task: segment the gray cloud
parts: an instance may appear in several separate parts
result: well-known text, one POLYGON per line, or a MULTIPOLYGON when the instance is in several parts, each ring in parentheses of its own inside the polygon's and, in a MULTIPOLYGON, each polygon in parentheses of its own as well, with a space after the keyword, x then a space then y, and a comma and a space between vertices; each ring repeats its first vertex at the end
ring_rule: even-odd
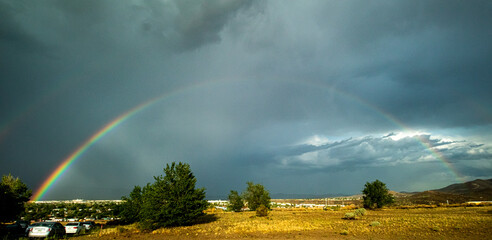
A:
POLYGON ((107 124, 132 108, 160 96, 161 100, 126 120, 98 141, 64 174, 47 198, 84 197, 65 194, 66 186, 88 179, 99 190, 84 190, 85 198, 101 196, 118 198, 133 186, 151 181, 153 175, 159 175, 167 161, 188 161, 209 194, 217 196, 239 188, 248 180, 263 182, 275 192, 358 192, 365 181, 377 177, 392 182, 397 190, 426 190, 457 181, 415 138, 394 138, 403 132, 426 132, 419 135, 424 142, 436 149, 466 177, 490 177, 490 147, 492 114, 490 89, 492 51, 490 3, 483 1, 413 1, 409 2, 321 1, 298 2, 268 1, 44 1, 0 0, 0 103, 0 170, 18 175, 34 188, 66 157, 107 124), (352 179, 343 190, 335 183, 339 178, 352 179), (316 145, 300 144, 317 135, 316 145), (309 189, 303 187, 310 181, 331 184, 311 184, 309 189))
MULTIPOLYGON (((346 170, 370 167, 369 168, 400 165, 425 163, 430 162, 443 162, 443 164, 449 164, 456 165, 457 170, 460 172, 460 166, 466 166, 464 171, 468 174, 472 173, 471 169, 489 171, 491 170, 489 164, 482 164, 486 159, 490 159, 492 155, 490 147, 480 144, 469 143, 465 141, 452 141, 444 139, 431 137, 430 135, 414 135, 396 139, 393 133, 382 137, 367 136, 355 139, 346 139, 334 142, 329 142, 320 146, 306 145, 300 145, 292 147, 290 151, 280 151, 291 154, 276 156, 277 164, 280 168, 313 170, 334 171, 346 170)), ((469 175, 470 178, 483 176, 479 174, 469 175)))

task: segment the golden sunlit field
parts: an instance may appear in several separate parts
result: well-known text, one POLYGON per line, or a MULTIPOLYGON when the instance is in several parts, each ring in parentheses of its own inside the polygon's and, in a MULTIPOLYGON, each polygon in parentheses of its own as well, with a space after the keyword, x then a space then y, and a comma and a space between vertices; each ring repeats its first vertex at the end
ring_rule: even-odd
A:
POLYGON ((269 213, 268 217, 256 217, 255 212, 244 212, 236 213, 217 210, 209 210, 199 223, 192 226, 159 229, 153 232, 140 232, 134 225, 111 227, 106 227, 89 235, 81 236, 75 239, 490 239, 492 235, 492 205, 483 207, 426 208, 414 209, 387 209, 372 211, 367 211, 366 215, 356 220, 343 220, 344 214, 351 210, 329 211, 318 209, 275 209, 269 213))

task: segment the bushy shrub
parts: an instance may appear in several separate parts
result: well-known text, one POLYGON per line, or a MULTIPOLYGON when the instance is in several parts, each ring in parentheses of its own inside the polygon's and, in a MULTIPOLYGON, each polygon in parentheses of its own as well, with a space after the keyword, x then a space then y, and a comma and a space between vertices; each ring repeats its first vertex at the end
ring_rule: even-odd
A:
POLYGON ((363 208, 358 208, 360 209, 356 209, 355 212, 348 212, 344 214, 346 215, 342 218, 344 219, 353 220, 357 219, 357 217, 364 216, 366 214, 366 210, 363 208))
POLYGON ((355 211, 355 215, 358 216, 364 216, 366 213, 366 209, 362 208, 357 209, 355 211))
POLYGON ((268 216, 268 208, 263 205, 260 205, 256 210, 256 216, 260 217, 264 217, 268 216))
POLYGON ((372 227, 378 226, 381 224, 377 221, 374 221, 370 223, 371 228, 372 227))
POLYGON ((344 230, 339 233, 342 235, 348 235, 349 231, 348 233, 348 230, 344 230))
POLYGON ((349 212, 345 213, 344 219, 353 220, 357 219, 356 218, 356 214, 353 212, 349 212))

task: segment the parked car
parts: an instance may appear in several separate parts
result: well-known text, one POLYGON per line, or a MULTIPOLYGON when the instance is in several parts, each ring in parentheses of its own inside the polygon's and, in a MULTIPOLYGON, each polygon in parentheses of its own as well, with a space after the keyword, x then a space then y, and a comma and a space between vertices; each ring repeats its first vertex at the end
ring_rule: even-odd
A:
POLYGON ((34 226, 29 230, 29 232, 28 237, 31 238, 36 237, 40 237, 44 238, 51 237, 57 238, 58 237, 64 237, 66 234, 65 227, 61 224, 57 222, 41 222, 34 226))
POLYGON ((82 222, 82 224, 85 228, 86 231, 89 231, 93 229, 96 225, 94 221, 84 221, 86 222, 82 222))
POLYGON ((29 234, 30 231, 33 227, 38 226, 42 223, 38 222, 35 222, 37 223, 33 223, 29 225, 28 226, 25 231, 25 236, 27 236, 28 238, 29 234))
POLYGON ((81 222, 70 222, 65 225, 65 229, 67 234, 78 234, 85 233, 85 228, 82 224, 81 222))

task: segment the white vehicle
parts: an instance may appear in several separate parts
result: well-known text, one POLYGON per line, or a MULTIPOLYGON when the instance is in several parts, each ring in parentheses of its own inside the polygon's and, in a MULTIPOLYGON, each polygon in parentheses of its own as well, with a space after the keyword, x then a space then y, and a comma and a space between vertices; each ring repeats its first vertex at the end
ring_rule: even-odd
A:
POLYGON ((95 228, 96 225, 94 221, 84 221, 86 222, 82 222, 82 224, 85 228, 86 232, 88 232, 92 230, 94 228, 95 228))
POLYGON ((64 237, 65 233, 65 231, 64 226, 57 222, 42 222, 32 226, 33 227, 29 229, 28 236, 29 238, 40 237, 44 238, 51 237, 57 238, 58 237, 64 237))
POLYGON ((70 222, 65 225, 66 234, 78 234, 85 233, 85 228, 82 224, 81 222, 70 222))

